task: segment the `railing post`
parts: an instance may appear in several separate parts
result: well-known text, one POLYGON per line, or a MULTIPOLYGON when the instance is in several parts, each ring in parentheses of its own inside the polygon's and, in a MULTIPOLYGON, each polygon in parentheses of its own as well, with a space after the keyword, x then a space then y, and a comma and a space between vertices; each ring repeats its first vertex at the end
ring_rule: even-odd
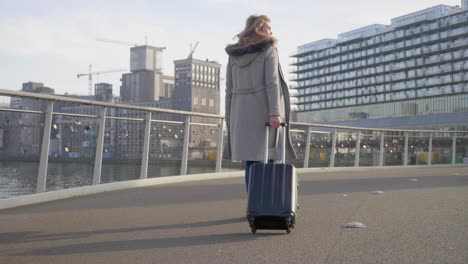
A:
POLYGON ((381 132, 380 133, 380 144, 379 161, 379 166, 384 166, 384 140, 385 135, 383 131, 381 132))
POLYGON ((183 146, 182 157, 181 166, 180 175, 186 175, 187 173, 188 153, 190 133, 190 122, 191 118, 188 114, 186 117, 184 132, 184 137, 183 146))
POLYGON ((140 175, 140 179, 145 179, 147 178, 148 166, 149 155, 150 147, 151 125, 152 125, 152 112, 147 112, 146 115, 145 125, 144 132, 144 137, 142 161, 140 175))
POLYGON ((452 137, 452 155, 451 164, 454 165, 456 161, 456 135, 455 135, 453 136, 452 137))
POLYGON ((330 156, 330 162, 329 167, 334 167, 335 162, 335 158, 336 146, 337 133, 335 130, 332 134, 332 144, 330 156))
POLYGON ((405 132, 405 136, 404 151, 404 158, 403 165, 406 166, 408 165, 408 147, 409 139, 408 132, 405 132))
POLYGON ((105 131, 106 113, 107 107, 102 107, 100 113, 100 118, 99 125, 97 142, 96 146, 96 150, 94 166, 93 179, 92 184, 95 185, 99 184, 101 179, 101 173, 102 163, 103 151, 104 139, 105 131))
POLYGON ((223 147, 224 131, 224 118, 221 118, 218 132, 217 147, 216 163, 216 167, 215 171, 217 172, 221 172, 222 168, 223 147))
POLYGON ((44 192, 46 189, 46 183, 48 163, 48 159, 50 143, 50 138, 52 122, 53 110, 53 101, 49 100, 47 103, 47 108, 45 114, 45 121, 42 141, 40 159, 36 190, 37 193, 44 192))
POLYGON ((309 156, 310 150, 311 132, 311 127, 308 127, 307 129, 307 133, 306 144, 304 158, 304 164, 303 166, 304 168, 308 168, 309 164, 309 156))
POLYGON ((359 167, 360 157, 360 145, 361 137, 361 133, 362 132, 358 131, 357 135, 355 151, 355 158, 354 167, 359 167))
POLYGON ((428 165, 432 165, 432 149, 433 145, 432 143, 433 139, 433 135, 434 134, 430 133, 429 140, 428 158, 428 165))

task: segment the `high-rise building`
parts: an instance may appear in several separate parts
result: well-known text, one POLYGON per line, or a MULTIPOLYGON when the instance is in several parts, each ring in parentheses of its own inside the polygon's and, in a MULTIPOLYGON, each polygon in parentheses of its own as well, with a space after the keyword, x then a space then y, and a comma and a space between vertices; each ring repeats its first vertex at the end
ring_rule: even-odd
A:
POLYGON ((161 89, 159 91, 159 95, 158 95, 160 99, 164 99, 171 98, 173 94, 174 86, 174 77, 172 76, 163 75, 161 86, 160 85, 161 89))
POLYGON ((174 61, 175 69, 175 84, 173 96, 175 109, 215 114, 220 114, 220 69, 221 65, 217 62, 213 61, 206 61, 189 58, 189 59, 178 60, 174 61))
MULTIPOLYGON (((174 92, 172 97, 173 103, 173 109, 214 114, 220 114, 220 72, 221 64, 214 61, 192 59, 191 55, 188 59, 174 61, 175 69, 175 83, 174 92)), ((193 126, 190 142, 190 146, 195 147, 195 146, 203 148, 211 147, 216 144, 216 134, 214 130, 198 126, 193 126)), ((192 117, 192 122, 201 123, 214 123, 217 121, 210 118, 192 117)), ((192 158, 203 157, 205 154, 201 148, 198 152, 194 150, 191 152, 192 158)))
POLYGON ((143 46, 132 47, 130 50, 130 72, 149 71, 162 72, 162 53, 165 48, 164 48, 145 45, 143 46))
POLYGON ((120 88, 120 95, 123 103, 129 103, 150 102, 159 100, 162 94, 164 94, 164 81, 167 77, 162 74, 162 52, 164 48, 162 48, 145 45, 131 48, 130 53, 130 67, 131 73, 123 74, 121 80, 122 84, 120 88))
MULTIPOLYGON (((121 81, 120 93, 122 102, 133 105, 182 110, 216 114, 220 113, 219 101, 220 83, 220 64, 216 62, 190 59, 175 61, 176 78, 163 74, 161 61, 162 49, 148 46, 131 48, 131 73, 123 74, 121 81)), ((117 148, 109 143, 107 147, 108 151, 118 157, 129 157, 136 158, 141 156, 143 142, 143 126, 136 125, 130 121, 118 121, 105 126, 115 133, 109 132, 110 137, 119 147, 117 148)), ((151 139, 151 145, 158 150, 151 156, 162 158, 180 158, 182 139, 179 134, 184 132, 179 128, 168 126, 161 131, 157 131, 159 136, 151 139)), ((195 127, 191 129, 193 133, 191 144, 192 148, 192 157, 201 156, 193 147, 203 145, 205 150, 216 143, 214 130, 195 127)), ((61 145, 73 150, 73 155, 78 156, 84 153, 78 146, 80 140, 84 142, 89 139, 63 137, 61 145)), ((146 114, 141 111, 118 109, 114 114, 119 117, 145 118, 146 114)), ((153 119, 164 120, 173 120, 181 116, 164 113, 153 113, 153 119)), ((109 85, 96 84, 96 98, 100 100, 100 94, 110 91, 109 85)), ((204 119, 194 117, 191 122, 214 122, 214 119, 204 119)), ((69 112, 78 110, 62 107, 62 111, 69 112)), ((87 111, 95 108, 85 108, 79 110, 87 111)), ((60 120, 60 124, 69 125, 60 120)))
POLYGON ((297 90, 297 120, 303 122, 328 122, 359 126, 378 127, 421 127, 434 128, 439 127, 468 126, 468 18, 467 1, 463 0, 462 7, 441 5, 433 7, 392 19, 390 25, 372 25, 341 34, 335 39, 325 39, 299 46, 295 55, 294 71, 296 84, 292 86, 297 90))
POLYGON ((40 87, 44 87, 44 85, 43 83, 33 82, 22 83, 22 91, 29 92, 36 92, 36 89, 40 87))
POLYGON ((21 108, 22 100, 22 98, 16 97, 11 97, 10 102, 10 107, 13 108, 17 109, 21 108))
POLYGON ((122 85, 120 91, 120 95, 123 103, 131 103, 150 102, 157 101, 163 98, 171 97, 174 87, 174 77, 165 75, 152 71, 139 71, 141 72, 130 73, 122 75, 122 85))
POLYGON ((96 84, 95 85, 95 100, 99 101, 112 102, 113 97, 112 92, 112 84, 106 83, 98 83, 96 84))

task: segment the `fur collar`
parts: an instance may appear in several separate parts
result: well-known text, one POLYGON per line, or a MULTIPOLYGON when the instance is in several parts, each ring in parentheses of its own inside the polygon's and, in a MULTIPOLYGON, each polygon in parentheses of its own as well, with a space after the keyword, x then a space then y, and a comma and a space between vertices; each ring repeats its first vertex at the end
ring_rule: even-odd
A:
POLYGON ((271 46, 276 46, 276 41, 273 37, 269 37, 258 42, 245 45, 241 46, 237 43, 237 44, 228 45, 225 49, 226 53, 231 56, 241 56, 247 54, 265 51, 265 50, 271 46))

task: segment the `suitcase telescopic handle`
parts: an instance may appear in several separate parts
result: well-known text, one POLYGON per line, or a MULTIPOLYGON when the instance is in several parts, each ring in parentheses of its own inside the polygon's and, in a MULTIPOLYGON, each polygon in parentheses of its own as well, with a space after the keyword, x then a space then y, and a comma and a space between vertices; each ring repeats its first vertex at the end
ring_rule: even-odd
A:
MULTIPOLYGON (((285 161, 285 153, 286 133, 286 128, 287 124, 283 122, 279 125, 282 127, 282 146, 281 161, 284 165, 285 161)), ((266 135, 265 140, 265 151, 264 162, 265 164, 268 163, 268 150, 269 136, 269 132, 270 124, 271 123, 267 122, 265 124, 265 131, 266 135)))

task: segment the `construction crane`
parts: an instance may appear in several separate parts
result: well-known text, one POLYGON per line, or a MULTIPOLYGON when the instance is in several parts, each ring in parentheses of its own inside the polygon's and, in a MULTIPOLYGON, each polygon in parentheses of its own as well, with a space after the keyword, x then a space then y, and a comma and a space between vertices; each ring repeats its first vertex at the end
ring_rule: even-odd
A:
POLYGON ((187 58, 188 59, 192 59, 192 57, 197 47, 198 47, 199 41, 197 41, 193 47, 192 49, 192 46, 189 54, 187 58))
MULTIPOLYGON (((136 47, 139 46, 146 46, 147 44, 147 37, 145 37, 145 44, 142 44, 130 42, 117 40, 114 40, 102 38, 97 38, 96 41, 110 43, 125 45, 130 46, 136 47)), ((166 48, 164 47, 155 47, 155 48, 163 50, 166 48)))
POLYGON ((89 91, 89 95, 92 95, 93 75, 96 75, 108 73, 120 72, 127 71, 127 69, 114 69, 110 70, 98 71, 93 72, 92 69, 92 65, 89 65, 89 71, 90 72, 86 73, 77 74, 77 78, 79 78, 83 76, 88 76, 89 84, 89 88, 88 86, 89 91))

